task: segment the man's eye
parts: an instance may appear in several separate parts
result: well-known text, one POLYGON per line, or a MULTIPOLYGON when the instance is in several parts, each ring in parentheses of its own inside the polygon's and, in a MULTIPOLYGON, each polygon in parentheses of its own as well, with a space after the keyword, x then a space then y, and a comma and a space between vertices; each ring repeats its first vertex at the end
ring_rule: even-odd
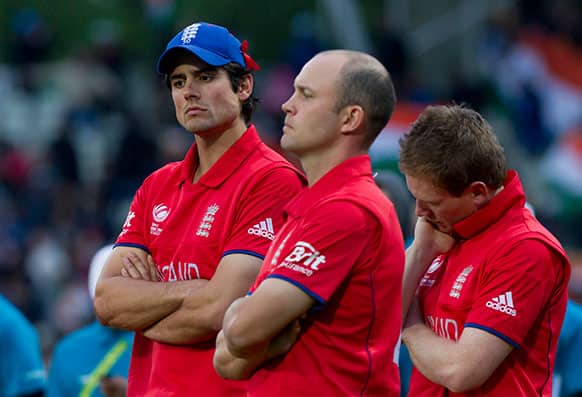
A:
POLYGON ((176 88, 181 88, 185 85, 184 80, 174 80, 172 84, 173 87, 176 88))
POLYGON ((214 75, 210 74, 202 74, 199 76, 199 80, 202 81, 211 81, 214 77, 214 75))

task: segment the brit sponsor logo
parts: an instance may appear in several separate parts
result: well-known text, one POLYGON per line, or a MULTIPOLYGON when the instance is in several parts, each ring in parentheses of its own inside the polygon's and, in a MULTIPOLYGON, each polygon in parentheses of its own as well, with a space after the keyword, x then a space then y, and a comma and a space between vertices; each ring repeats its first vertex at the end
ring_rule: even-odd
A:
POLYGON ((217 212, 219 211, 220 207, 215 203, 208 207, 206 212, 200 224, 196 233, 196 237, 197 236, 205 238, 208 238, 217 212))
POLYGON ((195 38, 199 29, 200 25, 199 23, 196 23, 189 26, 184 29, 181 38, 181 40, 183 44, 188 44, 192 41, 191 40, 195 38))
POLYGON ((122 232, 121 230, 120 236, 126 233, 132 225, 131 226, 131 222, 136 215, 134 211, 129 211, 125 221, 122 227, 122 232))
POLYGON ((320 265, 326 262, 326 257, 318 251, 310 244, 306 242, 300 241, 295 244, 292 252, 286 257, 278 267, 285 267, 303 274, 309 277, 318 270, 320 265))
POLYGON ((490 308, 515 317, 517 314, 514 304, 511 290, 505 293, 491 299, 486 303, 486 307, 490 308))
POLYGON ((449 296, 456 299, 460 298, 462 289, 465 282, 466 282, 467 278, 472 271, 473 270, 473 266, 467 266, 457 277, 450 291, 449 296))
POLYGON ((260 222, 252 227, 248 229, 248 234, 255 235, 266 238, 270 240, 274 240, 274 231, 272 222, 272 218, 266 218, 265 220, 260 222))

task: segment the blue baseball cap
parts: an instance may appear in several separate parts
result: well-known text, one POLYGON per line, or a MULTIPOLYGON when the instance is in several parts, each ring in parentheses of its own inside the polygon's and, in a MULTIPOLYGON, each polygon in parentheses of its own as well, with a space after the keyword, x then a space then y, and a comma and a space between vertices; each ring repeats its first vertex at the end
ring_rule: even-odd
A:
POLYGON ((234 62, 246 69, 255 70, 259 70, 259 66, 246 52, 249 44, 245 41, 241 42, 225 28, 221 26, 204 22, 200 22, 189 25, 177 34, 168 44, 165 50, 158 59, 157 66, 158 73, 163 74, 168 74, 168 61, 170 52, 178 48, 184 49, 190 52, 208 64, 214 66, 222 66, 231 62, 234 62))

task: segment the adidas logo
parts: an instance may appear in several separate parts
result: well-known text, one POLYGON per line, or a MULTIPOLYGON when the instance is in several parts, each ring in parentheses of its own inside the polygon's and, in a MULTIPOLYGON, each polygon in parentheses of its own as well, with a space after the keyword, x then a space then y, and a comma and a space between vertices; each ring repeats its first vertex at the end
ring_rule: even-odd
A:
POLYGON ((266 218, 265 220, 260 222, 252 227, 248 229, 248 233, 252 235, 256 235, 262 237, 267 238, 270 240, 274 240, 274 231, 272 222, 272 218, 266 218))
POLYGON ((514 307, 512 296, 512 292, 510 291, 493 298, 486 303, 486 307, 508 314, 515 317, 517 313, 514 307))

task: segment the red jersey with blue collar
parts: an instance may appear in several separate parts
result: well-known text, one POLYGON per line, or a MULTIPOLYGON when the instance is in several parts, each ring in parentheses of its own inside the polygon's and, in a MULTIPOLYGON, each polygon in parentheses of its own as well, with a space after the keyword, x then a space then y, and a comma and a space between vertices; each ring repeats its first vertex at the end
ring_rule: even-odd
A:
POLYGON ((399 396, 399 378, 397 362, 401 324, 401 285, 404 257, 402 233, 392 204, 379 189, 372 177, 369 156, 363 155, 347 160, 329 172, 310 188, 303 191, 286 208, 287 220, 268 252, 258 277, 251 291, 255 290, 265 278, 274 277, 288 281, 315 299, 316 305, 302 325, 303 330, 297 342, 286 355, 269 363, 257 371, 249 381, 249 396, 381 396, 399 396))
POLYGON ((517 173, 510 170, 503 190, 492 199, 489 204, 455 225, 454 231, 460 239, 451 250, 435 259, 421 281, 418 293, 426 324, 439 336, 456 341, 467 326, 477 328, 497 336, 515 348, 480 388, 464 393, 453 393, 427 379, 415 368, 411 378, 409 396, 487 396, 512 397, 551 396, 552 374, 558 338, 565 312, 570 266, 567 258, 558 240, 544 228, 525 207, 525 196, 517 173))
MULTIPOLYGON (((193 179, 198 162, 196 144, 192 146, 183 161, 169 164, 156 171, 146 179, 135 195, 122 231, 115 245, 139 247, 151 254, 166 282, 212 277, 222 257, 236 252, 263 258, 271 242, 283 223, 283 209, 286 203, 303 188, 303 176, 283 158, 263 144, 252 125, 235 144, 194 184, 193 179)), ((136 332, 129 375, 128 396, 229 396, 246 395, 246 382, 227 381, 217 375, 212 364, 214 341, 185 346, 174 346, 153 341, 136 332)))

